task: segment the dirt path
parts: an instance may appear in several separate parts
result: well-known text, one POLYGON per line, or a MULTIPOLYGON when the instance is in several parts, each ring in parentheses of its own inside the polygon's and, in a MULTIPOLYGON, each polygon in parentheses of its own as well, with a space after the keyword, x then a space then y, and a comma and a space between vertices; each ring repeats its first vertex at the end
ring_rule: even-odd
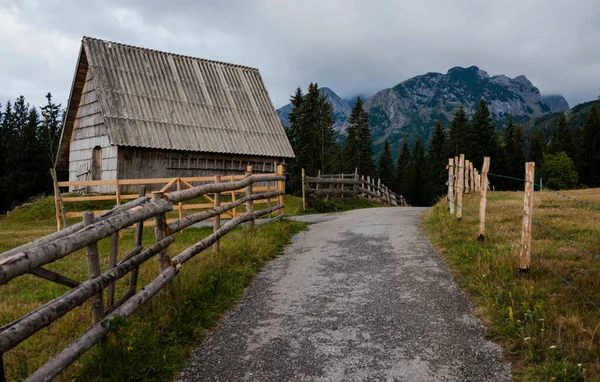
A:
POLYGON ((484 339, 482 326, 472 313, 467 300, 454 283, 441 258, 435 253, 419 228, 419 216, 426 210, 422 208, 380 208, 350 211, 345 213, 303 217, 313 223, 309 230, 297 235, 281 257, 271 262, 256 278, 237 307, 225 316, 218 327, 195 351, 180 381, 486 381, 507 381, 511 379, 509 365, 500 361, 501 351, 498 346, 484 339))

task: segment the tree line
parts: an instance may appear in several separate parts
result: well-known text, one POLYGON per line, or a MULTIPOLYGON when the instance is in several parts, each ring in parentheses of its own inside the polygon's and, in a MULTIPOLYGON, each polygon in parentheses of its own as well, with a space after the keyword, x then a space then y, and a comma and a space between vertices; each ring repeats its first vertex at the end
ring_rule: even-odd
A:
POLYGON ((484 155, 492 158, 490 172, 495 172, 505 177, 489 177, 496 190, 523 190, 525 161, 536 161, 536 180, 543 178, 546 187, 561 189, 583 186, 600 187, 600 119, 600 102, 591 109, 584 125, 572 132, 568 125, 566 113, 560 114, 549 141, 540 129, 531 134, 528 150, 525 150, 525 139, 523 129, 510 115, 504 127, 499 133, 485 100, 481 100, 472 116, 468 117, 462 105, 456 110, 450 126, 446 127, 438 120, 429 142, 416 141, 413 147, 409 148, 407 141, 403 139, 400 152, 394 161, 388 139, 384 141, 383 151, 377 160, 373 160, 371 133, 368 113, 364 110, 362 101, 358 98, 349 119, 345 137, 339 137, 333 126, 334 122, 333 109, 327 100, 327 96, 319 92, 317 84, 311 83, 305 95, 299 87, 291 98, 292 110, 289 116, 290 126, 286 130, 296 157, 289 166, 291 192, 299 193, 301 189, 301 168, 305 169, 307 174, 314 176, 318 173, 353 173, 357 168, 359 174, 378 178, 396 193, 404 196, 410 205, 430 205, 447 193, 448 159, 463 153, 477 168, 481 168, 484 155))
POLYGON ((64 111, 59 104, 53 103, 52 96, 49 92, 46 96, 47 102, 45 106, 38 108, 31 106, 22 95, 12 102, 8 101, 4 106, 0 105, 0 213, 4 213, 33 197, 54 192, 49 169, 54 167, 61 133, 64 111))

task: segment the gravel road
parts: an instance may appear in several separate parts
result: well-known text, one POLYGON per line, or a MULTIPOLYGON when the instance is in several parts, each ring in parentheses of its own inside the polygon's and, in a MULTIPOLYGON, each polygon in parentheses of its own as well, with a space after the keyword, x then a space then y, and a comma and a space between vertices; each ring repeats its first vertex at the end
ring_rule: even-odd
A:
POLYGON ((482 325, 473 315, 468 301, 452 280, 452 276, 419 228, 419 217, 427 209, 410 207, 365 209, 333 214, 307 216, 300 219, 313 223, 308 230, 297 235, 282 256, 269 263, 253 282, 236 308, 229 312, 193 353, 179 380, 183 382, 198 381, 511 381, 509 364, 501 360, 501 349, 495 344, 484 339, 482 325))

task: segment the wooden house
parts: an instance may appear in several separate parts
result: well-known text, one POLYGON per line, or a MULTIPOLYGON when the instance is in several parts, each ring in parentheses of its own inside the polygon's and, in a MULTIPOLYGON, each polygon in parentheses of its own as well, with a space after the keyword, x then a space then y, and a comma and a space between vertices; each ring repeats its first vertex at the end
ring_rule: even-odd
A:
MULTIPOLYGON (((57 158, 57 168, 69 168, 69 180, 105 180, 201 176, 218 174, 225 175, 244 173, 247 165, 252 165, 255 172, 275 172, 275 164, 284 164, 287 159, 295 156, 260 75, 258 69, 136 47, 92 38, 83 37, 73 81, 57 158)), ((94 187, 90 191, 107 192, 115 189, 94 187)))

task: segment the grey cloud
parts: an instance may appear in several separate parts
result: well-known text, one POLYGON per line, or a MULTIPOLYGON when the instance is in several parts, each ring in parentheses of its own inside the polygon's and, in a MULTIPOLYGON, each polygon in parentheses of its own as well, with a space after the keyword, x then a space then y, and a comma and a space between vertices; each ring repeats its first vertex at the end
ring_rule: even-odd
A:
POLYGON ((126 2, 114 0, 81 2, 73 0, 27 1, 0 0, 0 37, 0 53, 4 59, 0 62, 0 101, 23 94, 34 103, 43 103, 43 94, 51 90, 59 100, 66 103, 81 36, 87 35, 135 45, 252 66, 260 69, 275 105, 282 106, 297 86, 306 87, 309 82, 316 81, 346 97, 375 91, 392 86, 412 76, 430 71, 445 72, 451 67, 476 65, 491 74, 526 75, 544 94, 559 93, 565 95, 571 105, 593 99, 600 93, 600 50, 594 48, 600 36, 600 13, 595 0, 561 1, 497 1, 461 0, 395 1, 323 0, 283 1, 279 0, 185 1, 134 0, 126 2))

